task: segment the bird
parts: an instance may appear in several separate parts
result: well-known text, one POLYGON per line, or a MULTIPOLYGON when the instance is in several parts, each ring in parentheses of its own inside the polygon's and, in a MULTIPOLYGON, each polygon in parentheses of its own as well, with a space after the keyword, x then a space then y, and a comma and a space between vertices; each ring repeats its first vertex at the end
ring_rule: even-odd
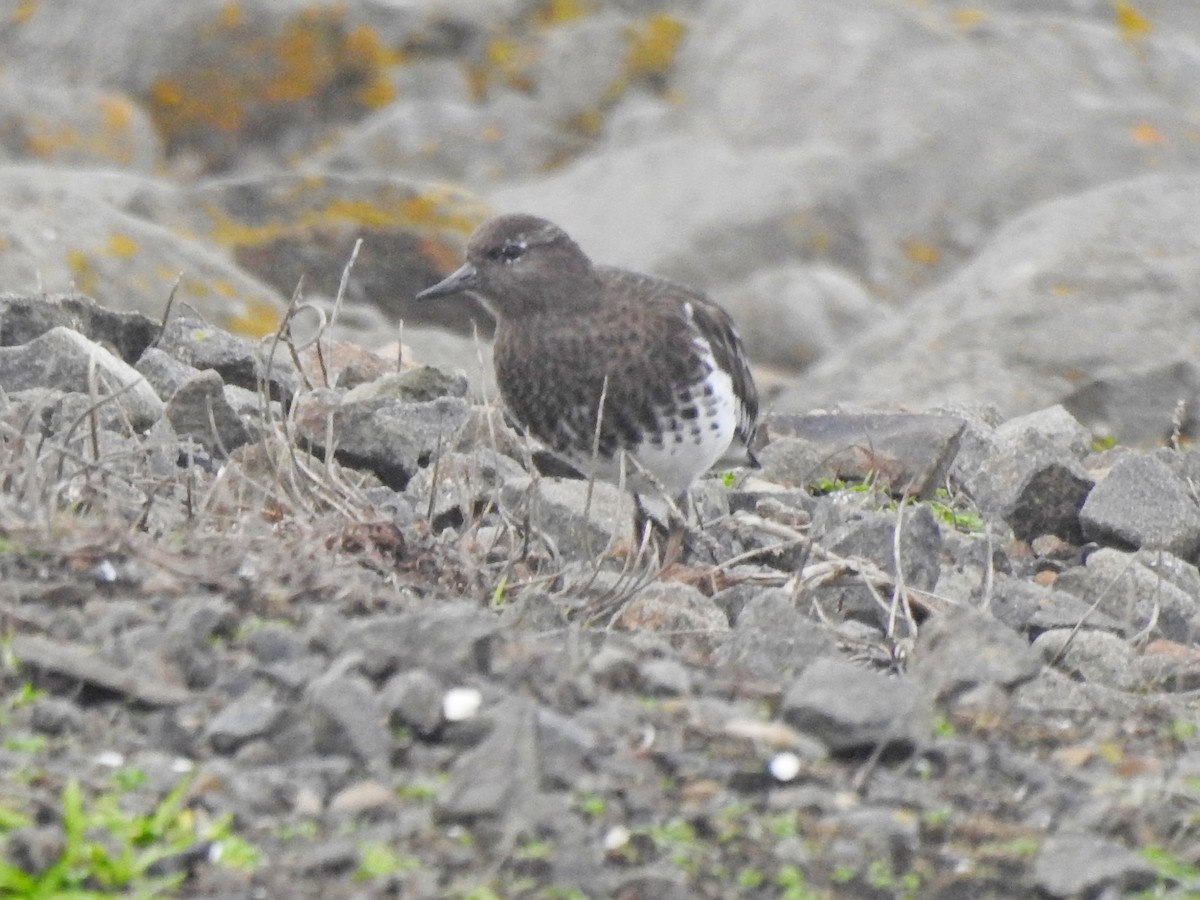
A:
POLYGON ((593 262, 559 225, 529 214, 505 214, 481 224, 468 239, 463 265, 416 296, 419 302, 465 293, 480 302, 496 321, 493 358, 497 385, 508 417, 552 455, 583 475, 620 485, 635 495, 637 540, 648 523, 678 536, 690 488, 712 467, 758 466, 753 450, 759 414, 758 394, 743 344, 728 313, 702 292, 669 280, 593 262))

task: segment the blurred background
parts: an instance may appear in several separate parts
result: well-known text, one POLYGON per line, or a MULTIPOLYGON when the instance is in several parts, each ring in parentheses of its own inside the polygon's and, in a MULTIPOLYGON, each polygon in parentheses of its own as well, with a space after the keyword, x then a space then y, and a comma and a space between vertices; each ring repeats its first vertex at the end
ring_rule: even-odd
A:
POLYGON ((402 338, 420 361, 487 374, 471 330, 491 326, 469 302, 416 307, 411 295, 457 265, 466 235, 494 212, 528 211, 557 221, 597 261, 649 271, 701 287, 732 311, 757 366, 771 409, 791 412, 838 405, 914 408, 987 404, 1006 417, 1060 402, 1097 432, 1142 445, 1163 440, 1177 423, 1193 434, 1200 371, 1200 5, 1169 0, 997 0, 984 4, 906 0, 677 0, 330 0, 0 0, 0 292, 83 291, 107 306, 160 316, 172 284, 181 274, 178 301, 219 325, 250 335, 270 331, 299 283, 306 299, 329 302, 358 237, 364 239, 340 321, 342 335, 378 348, 402 338))

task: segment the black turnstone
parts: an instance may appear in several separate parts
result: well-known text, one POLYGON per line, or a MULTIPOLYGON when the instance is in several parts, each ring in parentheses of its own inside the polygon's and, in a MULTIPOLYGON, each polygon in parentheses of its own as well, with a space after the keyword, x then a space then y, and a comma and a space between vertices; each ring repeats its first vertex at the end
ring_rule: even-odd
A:
MULTIPOLYGON (((623 485, 643 502, 666 496, 682 511, 688 490, 701 475, 717 464, 755 464, 751 447, 757 423, 758 396, 742 345, 728 314, 702 293, 671 281, 593 263, 561 228, 531 215, 504 215, 483 224, 468 241, 465 264, 442 281, 416 295, 419 301, 465 292, 479 299, 497 319, 494 347, 495 376, 510 417, 552 453, 583 474, 623 485)), ((663 503, 644 506, 663 524, 663 503)))

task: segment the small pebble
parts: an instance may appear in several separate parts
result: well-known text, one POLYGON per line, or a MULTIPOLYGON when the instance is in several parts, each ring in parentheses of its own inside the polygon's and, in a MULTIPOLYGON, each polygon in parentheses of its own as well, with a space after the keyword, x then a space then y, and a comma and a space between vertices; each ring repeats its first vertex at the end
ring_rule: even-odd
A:
POLYGON ((447 691, 443 698, 443 716, 447 722, 458 722, 472 718, 477 714, 482 704, 482 694, 476 688, 462 687, 456 687, 447 691))

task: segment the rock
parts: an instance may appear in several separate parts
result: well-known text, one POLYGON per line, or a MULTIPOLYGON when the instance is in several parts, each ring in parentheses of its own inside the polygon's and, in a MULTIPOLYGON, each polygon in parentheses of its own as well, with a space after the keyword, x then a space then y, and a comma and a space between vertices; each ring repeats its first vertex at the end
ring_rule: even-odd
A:
POLYGON ((650 696, 684 696, 692 691, 692 678, 688 669, 680 663, 672 659, 653 659, 643 662, 639 669, 644 692, 650 696))
POLYGON ((394 674, 384 686, 380 694, 380 701, 393 724, 402 724, 412 727, 419 735, 426 736, 433 734, 442 724, 442 714, 444 689, 438 679, 424 669, 411 669, 394 674))
POLYGON ((956 417, 937 415, 840 414, 778 415, 769 416, 765 425, 771 441, 763 451, 764 478, 786 484, 818 487, 820 479, 852 481, 871 480, 883 490, 897 496, 930 497, 935 489, 943 485, 950 465, 954 459, 964 422, 956 417), (781 478, 772 453, 772 445, 779 436, 801 438, 811 446, 806 455, 814 455, 822 461, 821 469, 810 472, 806 478, 781 478))
POLYGON ((1119 460, 1089 493, 1079 515, 1085 538, 1098 542, 1115 544, 1123 548, 1141 548, 1164 550, 1184 559, 1195 557, 1200 549, 1200 506, 1192 496, 1191 487, 1162 460, 1152 455, 1130 454, 1119 460))
POLYGON ((1181 405, 1184 417, 1178 424, 1182 435, 1195 438, 1197 431, 1197 409, 1200 398, 1200 369, 1188 359, 1144 368, 1113 368, 1099 371, 1091 380, 1061 400, 1064 408, 1095 433, 1111 437, 1121 445, 1161 445, 1171 438, 1176 429, 1176 421, 1181 405))
POLYGON ((799 371, 849 341, 868 328, 895 315, 895 311, 871 296, 852 274, 830 265, 785 265, 764 269, 736 285, 722 287, 719 292, 724 301, 738 311, 738 330, 751 357, 764 364, 799 371), (783 327, 799 308, 804 310, 803 329, 783 327))
POLYGON ((573 789, 585 778, 589 769, 589 757, 601 747, 601 741, 592 729, 571 718, 540 707, 536 715, 538 742, 537 746, 540 781, 540 787, 545 790, 573 789))
POLYGON ((464 523, 471 522, 490 502, 494 505, 500 502, 502 488, 507 483, 525 478, 525 472, 516 461, 500 453, 484 449, 468 454, 448 452, 441 456, 436 466, 429 466, 418 471, 406 489, 416 508, 426 512, 434 530, 439 531, 447 527, 461 528, 464 523))
POLYGON ((513 698, 493 709, 490 716, 494 724, 492 731, 482 743, 460 756, 451 769, 449 780, 436 799, 435 814, 441 822, 477 824, 480 819, 503 821, 510 827, 521 810, 534 795, 539 779, 537 755, 537 735, 534 710, 527 701, 513 698))
POLYGON ((209 723, 206 729, 206 735, 210 744, 219 753, 230 754, 249 741, 270 736, 287 713, 287 709, 267 693, 251 692, 238 698, 223 708, 209 723))
POLYGON ((372 677, 381 679, 397 671, 422 668, 434 675, 458 681, 468 673, 487 672, 497 634, 497 624, 494 617, 472 603, 448 603, 431 610, 406 614, 377 616, 368 621, 353 625, 336 641, 339 652, 361 654, 361 667, 372 677))
POLYGON ((178 388, 166 404, 165 415, 178 435, 194 437, 209 453, 222 457, 252 440, 252 433, 227 401, 220 374, 209 368, 191 378, 178 388))
POLYGON ((274 356, 269 356, 273 343, 270 339, 258 342, 236 336, 200 321, 184 317, 175 317, 168 322, 155 346, 177 360, 199 370, 214 369, 225 384, 244 388, 257 393, 264 384, 269 385, 271 398, 288 402, 300 384, 294 366, 282 344, 274 348, 274 356))
POLYGON ((44 163, 64 167, 120 168, 151 174, 163 163, 160 142, 147 113, 127 95, 88 84, 8 78, 0 86, 0 159, 7 161, 37 160, 44 163))
POLYGON ((800 614, 787 591, 780 589, 769 589, 758 592, 747 601, 738 616, 735 624, 718 649, 716 656, 718 664, 762 676, 792 680, 816 659, 832 655, 835 645, 825 630, 816 622, 800 614))
POLYGON ((114 311, 99 305, 92 298, 78 294, 57 294, 32 296, 0 292, 0 346, 6 347, 26 344, 56 327, 62 326, 79 332, 89 339, 110 349, 125 362, 134 365, 157 336, 160 329, 157 322, 139 313, 114 311))
POLYGON ((1197 574, 1195 567, 1164 552, 1131 554, 1110 548, 1103 548, 1087 556, 1086 565, 1063 572, 1056 581, 1057 587, 1074 595, 1089 607, 1094 604, 1100 612, 1119 623, 1124 633, 1133 635, 1152 625, 1151 635, 1190 644, 1200 632, 1200 592, 1193 588, 1197 574))
MULTIPOLYGON (((889 575, 895 575, 897 565, 894 534, 900 512, 882 511, 854 511, 853 507, 835 508, 836 499, 818 510, 812 527, 829 551, 840 557, 867 560, 889 575), (846 521, 829 528, 826 523, 826 517, 835 521, 844 517, 846 521)), ((898 560, 905 586, 920 591, 933 591, 937 584, 940 570, 941 532, 937 521, 926 506, 904 507, 898 560)), ((814 598, 824 609, 840 611, 840 615, 876 625, 891 614, 881 608, 874 592, 862 583, 862 576, 852 573, 830 583, 821 585, 813 591, 814 598)), ((890 602, 890 591, 881 596, 885 603, 890 602)))
POLYGON ((348 818, 360 816, 364 814, 385 814, 395 809, 398 804, 396 793, 385 785, 375 781, 364 781, 349 785, 334 795, 329 802, 329 811, 336 815, 348 818))
POLYGON ((906 754, 927 738, 928 710, 923 708, 916 685, 907 678, 889 678, 837 659, 819 659, 803 671, 787 690, 783 698, 780 713, 786 723, 820 740, 832 753, 840 755, 867 753, 883 743, 886 752, 906 754))
POLYGON ((1077 460, 1087 449, 1091 436, 1059 406, 1009 420, 995 431, 989 447, 983 446, 975 453, 960 456, 956 464, 956 474, 963 482, 984 514, 1004 518, 1018 538, 1028 540, 1043 534, 1054 534, 1074 543, 1082 543, 1079 513, 1093 482, 1077 460))
POLYGON ((992 403, 1006 416, 1029 412, 1064 400, 1096 374, 1144 368, 1150 359, 1169 365, 1185 357, 1180 349, 1196 342, 1200 328, 1181 322, 1177 311, 1188 300, 1181 286, 1198 263, 1189 249, 1200 179, 1192 175, 1152 174, 1102 184, 1086 192, 1049 200, 1006 222, 956 275, 912 300, 906 307, 904 327, 885 323, 870 329, 804 373, 777 403, 777 410, 800 410, 831 403, 903 403, 911 407, 950 403, 992 403), (1084 282, 1079 273, 1103 271, 1103 278, 1084 282), (936 354, 938 365, 930 365, 927 353, 913 353, 915 346, 936 354), (1059 299, 1047 301, 1047 284, 1059 299))
POLYGON ((1068 897, 1097 894, 1108 889, 1114 889, 1123 893, 1133 893, 1147 888, 1156 880, 1157 873, 1154 867, 1140 855, 1116 842, 1091 833, 1063 832, 1047 836, 1034 862, 1032 877, 1038 888, 1053 897, 1068 897))
POLYGON ((1041 654, 1042 658, 1071 677, 1125 691, 1137 690, 1141 685, 1132 650, 1125 640, 1105 632, 1064 629, 1045 631, 1033 642, 1033 649, 1041 654))
POLYGON ((175 392, 189 380, 199 374, 199 370, 177 359, 156 347, 148 347, 137 360, 135 368, 147 381, 162 400, 169 400, 175 392))
POLYGON ((729 629, 727 619, 717 606, 695 588, 678 582, 660 582, 650 584, 625 605, 613 623, 614 627, 629 631, 659 634, 678 649, 687 649, 707 656, 719 643, 729 629))
POLYGON ((143 177, 57 167, 28 165, 0 168, 0 204, 6 211, 0 234, 9 250, 0 259, 0 285, 57 292, 83 293, 99 299, 103 304, 142 313, 157 321, 162 319, 168 296, 174 293, 179 309, 186 305, 218 326, 258 334, 273 330, 284 308, 280 295, 220 254, 214 247, 120 208, 109 196, 141 190, 147 193, 176 195, 174 186, 143 177))
POLYGON ((118 666, 100 657, 91 647, 60 640, 18 634, 12 640, 12 652, 22 665, 54 675, 61 676, 107 692, 125 697, 133 703, 153 707, 168 707, 183 703, 191 698, 190 692, 165 683, 141 659, 128 666, 118 666))
POLYGON ((163 403, 137 371, 104 348, 69 328, 57 326, 25 344, 11 347, 0 347, 0 382, 7 391, 20 391, 35 388, 52 388, 91 396, 91 380, 93 371, 98 399, 111 396, 135 429, 142 430, 154 423, 163 413, 163 403))
POLYGON ((606 554, 617 541, 632 539, 633 503, 631 496, 608 482, 596 481, 589 485, 585 480, 542 477, 537 479, 525 478, 509 478, 501 489, 501 501, 510 514, 518 516, 527 508, 530 522, 538 531, 538 535, 566 559, 592 559, 606 554))
POLYGON ((391 748, 391 737, 386 726, 386 718, 373 690, 364 679, 339 675, 332 670, 309 684, 305 692, 305 698, 322 722, 324 734, 319 737, 325 745, 336 752, 348 752, 362 763, 370 773, 380 778, 389 768, 391 748))
POLYGON ((1036 676, 1041 668, 1041 659, 1025 640, 995 618, 967 607, 958 607, 929 619, 922 624, 908 671, 909 676, 929 689, 939 700, 952 702, 979 687, 997 686, 1008 690, 1036 676))
POLYGON ((402 492, 418 470, 430 465, 435 457, 452 443, 468 419, 468 406, 462 399, 446 397, 427 403, 405 403, 386 399, 352 402, 327 389, 319 389, 303 397, 295 413, 296 427, 302 438, 322 452, 329 435, 329 422, 331 418, 336 457, 343 465, 371 470, 385 485, 402 492))

